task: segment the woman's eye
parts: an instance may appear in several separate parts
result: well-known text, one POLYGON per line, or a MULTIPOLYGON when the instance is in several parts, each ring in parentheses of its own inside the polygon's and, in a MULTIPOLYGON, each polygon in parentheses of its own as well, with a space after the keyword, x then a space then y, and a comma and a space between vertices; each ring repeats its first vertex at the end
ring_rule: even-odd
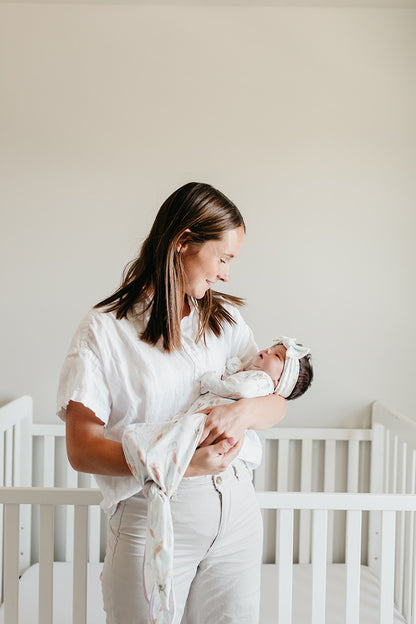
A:
POLYGON ((220 262, 224 264, 226 264, 226 260, 224 259, 220 259, 220 262))

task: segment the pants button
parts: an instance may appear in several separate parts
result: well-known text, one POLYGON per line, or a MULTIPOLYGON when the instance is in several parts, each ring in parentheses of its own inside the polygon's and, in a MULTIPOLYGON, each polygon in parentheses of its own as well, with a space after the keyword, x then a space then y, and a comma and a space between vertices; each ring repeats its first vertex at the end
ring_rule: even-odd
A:
POLYGON ((221 476, 217 476, 216 479, 216 484, 219 485, 222 483, 222 478, 221 476))

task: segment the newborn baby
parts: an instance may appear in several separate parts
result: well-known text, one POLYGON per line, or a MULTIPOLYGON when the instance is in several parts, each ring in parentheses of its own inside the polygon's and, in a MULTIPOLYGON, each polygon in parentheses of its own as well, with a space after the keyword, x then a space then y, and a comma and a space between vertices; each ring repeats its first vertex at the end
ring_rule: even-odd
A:
POLYGON ((247 367, 243 370, 239 358, 234 358, 228 362, 226 372, 221 379, 213 372, 208 372, 201 377, 201 394, 183 414, 196 413, 203 409, 227 402, 222 399, 235 400, 242 398, 251 398, 276 393, 290 400, 302 395, 310 385, 313 376, 309 353, 310 349, 297 345, 294 338, 281 337, 270 347, 261 351, 252 359, 247 367))

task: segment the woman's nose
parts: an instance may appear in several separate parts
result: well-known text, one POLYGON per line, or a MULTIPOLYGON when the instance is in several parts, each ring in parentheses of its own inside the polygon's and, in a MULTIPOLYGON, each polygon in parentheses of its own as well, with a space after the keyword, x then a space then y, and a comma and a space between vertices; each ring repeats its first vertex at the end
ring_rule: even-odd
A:
POLYGON ((228 281, 230 276, 230 272, 228 267, 225 266, 223 267, 218 275, 218 279, 221 281, 227 282, 228 281))
POLYGON ((266 348, 265 351, 269 356, 271 352, 270 348, 266 348))

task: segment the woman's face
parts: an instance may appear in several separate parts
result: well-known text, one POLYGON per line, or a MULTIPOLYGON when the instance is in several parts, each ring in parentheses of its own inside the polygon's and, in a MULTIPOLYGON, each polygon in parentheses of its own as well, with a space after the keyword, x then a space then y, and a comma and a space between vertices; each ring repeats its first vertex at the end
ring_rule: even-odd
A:
POLYGON ((224 281, 228 281, 230 274, 230 266, 231 262, 238 254, 244 238, 244 228, 241 226, 235 229, 226 231, 221 239, 217 240, 210 240, 197 247, 187 243, 183 244, 179 251, 182 255, 182 260, 186 278, 185 287, 185 294, 196 299, 201 299, 212 285, 219 280, 224 281))

